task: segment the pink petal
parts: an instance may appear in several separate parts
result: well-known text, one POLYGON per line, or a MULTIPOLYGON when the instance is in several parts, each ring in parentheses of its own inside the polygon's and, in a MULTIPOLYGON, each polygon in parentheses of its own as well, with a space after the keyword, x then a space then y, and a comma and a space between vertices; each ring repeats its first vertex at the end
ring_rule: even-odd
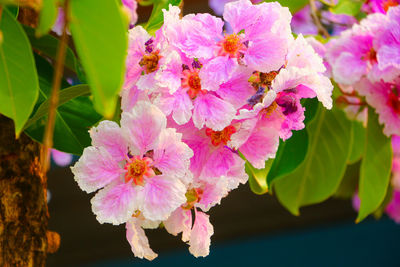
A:
POLYGON ((247 65, 251 68, 259 71, 267 73, 271 71, 275 71, 281 68, 285 63, 285 55, 287 54, 288 40, 278 36, 271 35, 267 35, 261 39, 255 40, 250 42, 249 47, 245 55, 244 60, 247 65), (264 51, 273 51, 273 53, 267 53, 264 51))
POLYGON ((239 66, 232 74, 232 78, 228 81, 224 83, 220 86, 220 89, 216 92, 221 98, 230 103, 237 109, 241 107, 246 104, 248 99, 255 93, 255 90, 248 81, 248 80, 252 73, 251 69, 245 67, 239 66))
POLYGON ((215 58, 208 62, 204 64, 200 71, 199 76, 201 80, 201 88, 210 91, 214 91, 218 90, 220 85, 225 82, 229 80, 237 64, 232 58, 228 57, 224 57, 220 56, 215 58))
POLYGON ((236 113, 235 108, 229 103, 213 95, 209 94, 203 94, 205 95, 200 95, 195 99, 194 108, 192 119, 196 127, 200 129, 205 125, 207 127, 217 131, 220 131, 230 124, 236 113))
POLYGON ((140 101, 135 106, 130 112, 123 112, 121 116, 121 127, 124 135, 130 146, 131 152, 136 155, 142 155, 146 152, 153 149, 158 141, 159 136, 162 130, 166 128, 166 120, 165 116, 160 109, 148 102, 140 101))
POLYGON ((84 149, 83 153, 79 160, 71 169, 74 175, 74 179, 78 184, 81 189, 89 193, 93 192, 116 180, 118 180, 122 172, 122 170, 118 164, 111 155, 107 152, 105 148, 101 147, 97 148, 92 146, 84 149))
POLYGON ((193 151, 188 147, 188 145, 182 142, 182 134, 176 132, 176 129, 172 128, 168 128, 161 132, 160 139, 158 145, 154 150, 154 154, 153 158, 154 162, 154 166, 158 168, 162 173, 175 176, 182 178, 182 181, 191 182, 191 175, 189 171, 190 159, 193 155, 193 151))
POLYGON ((52 158, 57 165, 62 167, 67 166, 72 163, 73 158, 72 154, 67 153, 59 151, 55 149, 53 149, 52 148, 51 153, 52 158))
POLYGON ((265 162, 267 160, 270 158, 274 158, 279 144, 279 128, 266 120, 260 120, 249 137, 245 143, 239 147, 239 150, 254 167, 259 169, 264 168, 265 162))
POLYGON ((192 215, 190 210, 182 209, 183 208, 178 208, 170 215, 168 219, 163 222, 165 227, 168 232, 169 233, 175 236, 182 232, 182 241, 186 242, 189 241, 191 229, 192 227, 192 215))
POLYGON ((121 129, 117 123, 112 121, 101 121, 97 127, 93 127, 89 132, 92 140, 92 145, 97 147, 101 147, 105 148, 108 152, 114 159, 116 161, 120 161, 126 159, 128 151, 128 146, 126 141, 122 134, 121 129))
POLYGON ((209 220, 209 216, 202 212, 197 211, 194 225, 191 234, 189 242, 189 249, 190 253, 197 257, 206 257, 209 253, 209 249, 211 242, 211 237, 214 233, 213 227, 209 220))
POLYGON ((109 185, 100 191, 92 198, 91 202, 93 211, 96 216, 97 220, 101 223, 111 223, 115 225, 121 224, 127 222, 131 218, 135 211, 139 208, 141 199, 139 188, 134 187, 131 182, 127 183, 114 183, 109 185))
POLYGON ((140 224, 137 218, 133 217, 126 223, 126 237, 131 247, 131 249, 134 255, 139 258, 143 259, 144 258, 151 261, 151 260, 155 259, 158 255, 150 248, 149 243, 144 231, 140 226, 140 224))
POLYGON ((148 179, 144 187, 144 195, 142 212, 144 217, 150 220, 166 220, 170 215, 173 211, 186 202, 186 196, 185 198, 186 188, 178 178, 172 177, 168 177, 165 175, 160 175, 148 179))

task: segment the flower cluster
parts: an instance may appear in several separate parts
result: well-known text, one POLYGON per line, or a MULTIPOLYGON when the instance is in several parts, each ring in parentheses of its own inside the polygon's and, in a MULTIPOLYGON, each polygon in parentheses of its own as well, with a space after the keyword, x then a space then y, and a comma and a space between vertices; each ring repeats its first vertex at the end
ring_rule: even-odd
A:
MULTIPOLYGON (((365 97, 367 104, 374 108, 379 115, 379 120, 384 126, 384 132, 387 136, 396 135, 400 135, 400 33, 398 29, 400 28, 400 6, 390 8, 387 14, 376 13, 367 16, 367 18, 356 24, 350 29, 341 33, 340 38, 331 40, 327 45, 327 50, 326 57, 332 69, 332 75, 334 79, 339 85, 345 95, 360 97, 365 97)), ((356 101, 355 105, 359 105, 360 101, 356 101)))
POLYGON ((266 160, 275 157, 280 138, 285 140, 291 137, 293 130, 304 129, 304 108, 301 104, 300 99, 317 97, 327 109, 332 107, 332 83, 323 74, 326 70, 321 58, 301 35, 293 39, 290 27, 291 15, 288 9, 276 3, 262 3, 254 6, 250 0, 243 0, 226 4, 223 17, 233 31, 228 33, 223 31, 224 21, 209 14, 192 14, 180 17, 180 8, 171 6, 168 11, 164 10, 164 24, 152 37, 139 25, 129 31, 130 41, 126 65, 127 69, 121 103, 122 111, 121 128, 115 122, 104 121, 90 131, 93 146, 86 148, 80 160, 73 168, 76 180, 83 190, 92 192, 102 188, 92 200, 93 211, 101 223, 126 224, 127 237, 135 256, 152 260, 157 255, 151 250, 143 229, 156 228, 162 223, 167 231, 174 236, 182 232, 182 240, 189 243, 189 250, 195 257, 208 255, 213 227, 206 212, 221 201, 229 192, 247 181, 244 158, 256 168, 264 168, 266 160))

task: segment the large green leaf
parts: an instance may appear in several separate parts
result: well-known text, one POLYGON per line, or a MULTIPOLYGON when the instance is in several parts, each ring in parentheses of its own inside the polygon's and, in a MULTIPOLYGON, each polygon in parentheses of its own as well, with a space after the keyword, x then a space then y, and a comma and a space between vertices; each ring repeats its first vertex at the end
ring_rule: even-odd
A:
MULTIPOLYGON (((91 142, 88 130, 102 118, 94 109, 89 97, 85 96, 72 97, 74 96, 88 93, 87 86, 80 85, 78 86, 63 88, 60 92, 60 105, 57 110, 53 141, 55 149, 74 154, 81 154, 85 147, 90 146, 91 142)), ((37 56, 36 60, 39 77, 40 89, 40 96, 35 108, 35 115, 30 119, 35 121, 25 131, 31 138, 39 142, 43 141, 43 135, 47 119, 47 115, 43 116, 37 114, 42 114, 46 109, 51 89, 51 83, 53 75, 53 69, 50 64, 41 57, 37 56)), ((62 86, 70 86, 64 82, 62 86)))
POLYGON ((335 197, 345 199, 349 199, 353 197, 355 192, 356 192, 359 180, 360 173, 360 169, 361 161, 359 161, 355 163, 347 166, 345 173, 342 179, 339 187, 336 191, 334 195, 335 197))
POLYGON ((350 149, 352 141, 351 129, 352 125, 343 112, 337 109, 327 110, 319 107, 316 117, 306 128, 309 136, 308 151, 305 160, 295 170, 288 175, 274 181, 272 185, 279 200, 292 214, 299 215, 299 207, 320 202, 328 198, 336 192, 345 171, 347 159, 350 153, 350 149))
POLYGON ((357 121, 353 121, 353 126, 352 130, 353 140, 352 147, 350 155, 348 162, 349 164, 353 164, 361 159, 362 156, 364 152, 365 143, 366 139, 366 130, 361 123, 357 121))
POLYGON ((269 187, 273 181, 287 175, 296 169, 304 160, 306 156, 308 149, 308 133, 304 128, 303 130, 294 132, 291 138, 284 142, 281 141, 277 152, 276 157, 268 174, 267 181, 269 187))
POLYGON ((357 222, 359 222, 376 210, 383 201, 385 197, 389 182, 392 164, 392 158, 393 154, 390 139, 384 135, 382 130, 383 128, 378 121, 378 117, 372 109, 369 109, 368 116, 368 122, 366 134, 366 139, 364 153, 360 171, 359 191, 359 195, 361 202, 357 222))
POLYGON ((275 1, 279 2, 282 6, 288 7, 292 14, 296 13, 298 11, 307 5, 309 1, 307 0, 266 0, 262 2, 275 2, 275 1))
POLYGON ((1 101, 0 108, 0 113, 14 120, 16 136, 18 136, 29 117, 32 111, 38 96, 39 87, 38 84, 38 79, 31 47, 23 29, 20 24, 16 21, 11 13, 5 8, 0 23, 0 30, 3 34, 3 41, 0 45, 0 97, 1 101))
POLYGON ((128 39, 127 36, 127 26, 119 4, 116 0, 99 1, 97 0, 70 0, 70 28, 77 51, 85 71, 90 88, 94 97, 94 103, 96 110, 107 118, 111 118, 114 112, 118 94, 122 87, 125 71, 125 58, 127 54, 128 39))
MULTIPOLYGON (((58 47, 60 41, 56 38, 48 34, 41 36, 43 37, 37 38, 35 35, 35 31, 32 27, 24 26, 24 29, 31 43, 32 47, 36 50, 41 52, 41 54, 55 60, 58 47)), ((75 55, 71 48, 67 47, 65 60, 64 64, 69 70, 75 71, 76 59, 75 55)))
POLYGON ((164 9, 168 10, 170 4, 174 6, 179 6, 182 0, 156 0, 153 5, 153 9, 149 19, 146 25, 145 24, 145 28, 150 34, 154 34, 156 30, 158 30, 163 24, 163 14, 162 9, 164 9))
MULTIPOLYGON (((304 129, 300 131, 293 131, 292 137, 285 142, 281 141, 274 161, 268 174, 267 181, 269 187, 273 181, 288 174, 296 169, 303 161, 307 153, 308 149, 308 132, 304 129)), ((306 99, 303 103, 306 109, 305 112, 305 125, 308 125, 315 117, 318 107, 318 101, 315 97, 314 99, 306 99)))
POLYGON ((361 7, 364 2, 363 0, 339 0, 337 5, 335 7, 331 8, 331 12, 337 14, 346 14, 352 16, 354 16, 361 12, 360 11, 361 7))
POLYGON ((39 23, 36 29, 36 33, 39 37, 40 36, 47 33, 51 29, 55 22, 57 17, 57 0, 42 0, 42 5, 39 18, 39 23))
POLYGON ((19 7, 17 6, 13 6, 9 5, 11 6, 6 6, 6 8, 14 18, 17 18, 19 13, 19 7))
MULTIPOLYGON (((57 107, 58 107, 66 103, 71 100, 80 96, 87 95, 91 92, 87 84, 81 84, 69 87, 64 89, 59 92, 59 101, 57 107)), ((50 105, 50 99, 46 99, 45 101, 41 103, 34 114, 28 121, 25 126, 25 128, 27 128, 34 124, 37 121, 48 114, 50 105)))
POLYGON ((249 183, 251 190, 256 194, 260 194, 258 195, 264 194, 268 192, 267 177, 267 175, 271 167, 273 160, 273 158, 265 162, 265 167, 262 169, 258 169, 254 168, 247 160, 245 166, 246 172, 249 176, 249 183))

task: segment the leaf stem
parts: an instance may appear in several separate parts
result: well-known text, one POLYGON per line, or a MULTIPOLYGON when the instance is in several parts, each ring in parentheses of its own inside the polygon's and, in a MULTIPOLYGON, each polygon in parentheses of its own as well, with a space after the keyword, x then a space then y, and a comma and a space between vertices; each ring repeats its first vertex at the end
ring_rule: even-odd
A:
POLYGON ((55 61, 55 69, 52 86, 50 100, 48 120, 46 126, 43 140, 43 144, 41 154, 41 161, 43 168, 43 172, 46 173, 49 168, 50 164, 50 150, 53 145, 53 138, 56 115, 56 111, 59 100, 59 92, 64 69, 64 64, 66 52, 68 37, 67 30, 69 19, 68 20, 69 8, 69 0, 65 0, 63 8, 65 13, 64 20, 63 31, 59 45, 55 61))
POLYGON ((325 29, 320 20, 318 14, 318 10, 315 3, 315 0, 309 0, 311 13, 312 18, 314 22, 318 29, 318 33, 322 35, 326 38, 329 38, 330 36, 330 35, 326 29, 325 29))

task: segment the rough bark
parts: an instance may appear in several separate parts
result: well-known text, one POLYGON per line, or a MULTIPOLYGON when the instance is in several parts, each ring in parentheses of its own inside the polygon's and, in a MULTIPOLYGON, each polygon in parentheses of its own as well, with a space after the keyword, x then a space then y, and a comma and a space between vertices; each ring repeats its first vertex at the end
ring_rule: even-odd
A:
MULTIPOLYGON (((42 173, 39 158, 39 145, 23 134, 16 141, 14 131, 14 123, 9 119, 0 115, 0 266, 34 266, 36 267, 45 266, 47 243, 47 236, 50 242, 54 237, 52 232, 47 233, 48 215, 46 197, 46 182, 42 173)), ((49 250, 54 250, 54 244, 49 244, 49 250)))

